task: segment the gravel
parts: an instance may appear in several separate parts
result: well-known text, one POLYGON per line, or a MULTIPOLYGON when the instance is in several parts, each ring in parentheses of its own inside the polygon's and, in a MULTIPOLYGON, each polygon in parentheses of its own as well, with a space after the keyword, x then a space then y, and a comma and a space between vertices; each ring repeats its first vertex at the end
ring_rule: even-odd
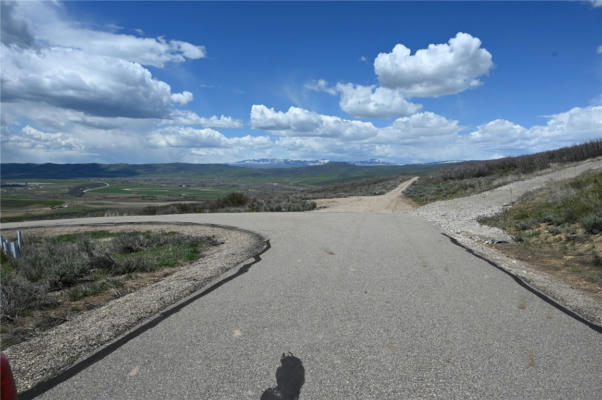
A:
POLYGON ((476 219, 481 216, 490 216, 500 212, 525 193, 543 187, 549 183, 569 179, 589 170, 596 170, 602 168, 602 157, 546 170, 540 173, 495 189, 482 193, 462 198, 431 203, 412 211, 412 213, 438 225, 450 236, 479 255, 493 261, 508 272, 521 279, 591 322, 602 326, 602 305, 599 300, 566 284, 555 279, 523 262, 512 259, 484 244, 499 241, 512 241, 511 237, 500 229, 479 224, 476 219))
POLYGON ((92 354, 101 346, 124 333, 129 329, 207 284, 213 279, 258 253, 264 247, 264 239, 257 234, 246 231, 216 226, 195 224, 135 224, 127 223, 61 227, 24 229, 24 233, 49 234, 60 234, 70 232, 98 230, 130 230, 175 231, 191 235, 214 236, 219 241, 224 243, 204 253, 204 257, 158 282, 114 300, 101 307, 78 314, 72 319, 29 340, 7 348, 5 352, 10 361, 18 392, 29 389, 37 383, 56 375, 79 360, 92 354))

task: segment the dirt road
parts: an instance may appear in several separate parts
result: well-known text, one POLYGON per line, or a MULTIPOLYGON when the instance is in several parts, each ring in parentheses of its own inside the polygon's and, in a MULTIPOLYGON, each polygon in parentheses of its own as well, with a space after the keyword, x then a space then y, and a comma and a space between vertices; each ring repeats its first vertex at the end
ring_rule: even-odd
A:
POLYGON ((419 178, 415 177, 407 181, 403 182, 395 189, 383 195, 373 196, 357 196, 341 198, 323 199, 316 200, 318 208, 316 212, 393 212, 413 210, 416 207, 412 201, 402 195, 403 191, 419 178))

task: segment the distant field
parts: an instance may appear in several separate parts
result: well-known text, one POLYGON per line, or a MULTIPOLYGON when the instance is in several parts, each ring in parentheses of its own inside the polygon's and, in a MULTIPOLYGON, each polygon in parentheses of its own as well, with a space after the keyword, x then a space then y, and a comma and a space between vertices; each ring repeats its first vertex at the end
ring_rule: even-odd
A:
POLYGON ((224 165, 170 164, 128 165, 74 164, 70 165, 54 164, 2 164, 2 171, 2 213, 2 222, 36 219, 65 218, 93 216, 217 211, 223 206, 231 210, 278 211, 298 211, 312 209, 311 200, 317 198, 339 196, 380 194, 395 187, 401 180, 412 176, 430 174, 439 169, 441 165, 372 166, 356 166, 344 163, 329 163, 324 165, 295 168, 263 169, 236 167, 224 165), (227 201, 221 201, 231 193, 244 193, 250 202, 232 208, 227 201), (45 183, 41 185, 11 186, 27 182, 45 183))
POLYGON ((236 191, 239 187, 231 186, 216 188, 189 188, 176 185, 155 185, 147 183, 126 183, 114 182, 105 187, 94 189, 94 195, 100 195, 104 194, 130 196, 143 196, 166 197, 172 198, 177 197, 182 197, 198 199, 215 199, 220 197, 229 192, 236 191))
POLYGON ((54 200, 34 199, 24 199, 8 198, 2 197, 0 200, 0 206, 3 210, 6 209, 27 208, 30 207, 46 207, 61 206, 63 203, 63 201, 54 200))

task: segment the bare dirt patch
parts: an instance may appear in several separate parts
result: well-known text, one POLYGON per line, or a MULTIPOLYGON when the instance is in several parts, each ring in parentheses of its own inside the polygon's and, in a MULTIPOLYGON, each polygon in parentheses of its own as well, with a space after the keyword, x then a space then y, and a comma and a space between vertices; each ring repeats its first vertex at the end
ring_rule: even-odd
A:
MULTIPOLYGON (((602 304, 602 282, 600 278, 600 267, 593 265, 586 259, 590 258, 590 247, 580 248, 579 247, 558 249, 550 246, 543 242, 532 242, 528 243, 503 243, 488 246, 493 247, 512 258, 528 263, 532 269, 549 275, 577 290, 585 292, 602 304)), ((602 237, 598 234, 594 241, 595 245, 598 250, 602 247, 602 237)))

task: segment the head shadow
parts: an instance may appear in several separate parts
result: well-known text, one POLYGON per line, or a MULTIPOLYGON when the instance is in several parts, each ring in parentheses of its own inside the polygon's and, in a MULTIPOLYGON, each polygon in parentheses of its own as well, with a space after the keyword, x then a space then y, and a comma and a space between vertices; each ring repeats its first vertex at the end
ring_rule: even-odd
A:
POLYGON ((281 365, 276 369, 276 378, 277 386, 275 387, 266 389, 259 400, 299 400, 301 389, 305 381, 305 370, 303 366, 302 361, 291 353, 285 354, 283 353, 280 361, 281 365))

